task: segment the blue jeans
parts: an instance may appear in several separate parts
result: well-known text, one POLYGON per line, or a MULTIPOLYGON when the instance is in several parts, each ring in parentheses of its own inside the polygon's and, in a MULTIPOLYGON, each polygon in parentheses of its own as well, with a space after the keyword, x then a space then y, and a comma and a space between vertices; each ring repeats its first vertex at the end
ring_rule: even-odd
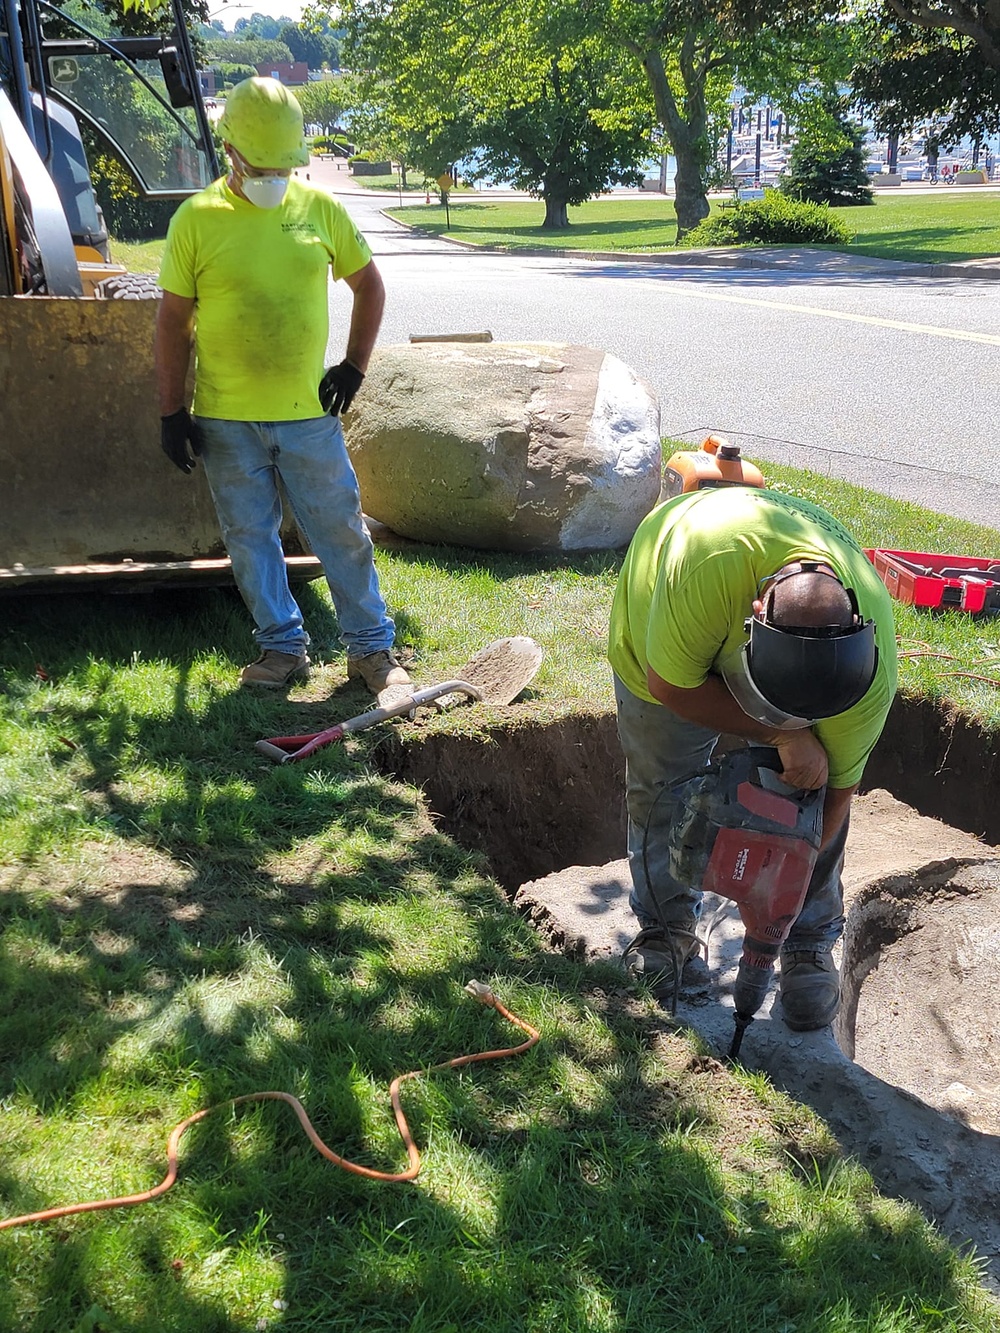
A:
MULTIPOLYGON (((614 680, 618 719, 618 732, 626 760, 626 800, 628 816, 628 852, 633 888, 629 903, 641 926, 666 924, 693 930, 701 913, 701 889, 677 881, 669 874, 666 837, 674 815, 672 799, 661 791, 707 766, 719 735, 715 731, 685 720, 664 706, 635 697, 616 676, 614 680)), ((792 928, 782 950, 829 950, 839 938, 844 926, 842 871, 849 819, 819 854, 802 909, 792 928)))
POLYGON ((281 422, 245 422, 198 417, 203 462, 236 582, 255 624, 255 637, 260 649, 302 654, 310 642, 300 609, 290 592, 281 541, 282 503, 278 485, 280 479, 303 537, 323 567, 338 618, 341 642, 350 656, 361 656, 392 647, 395 631, 379 589, 371 538, 363 521, 357 479, 348 457, 339 418, 327 417, 281 422))

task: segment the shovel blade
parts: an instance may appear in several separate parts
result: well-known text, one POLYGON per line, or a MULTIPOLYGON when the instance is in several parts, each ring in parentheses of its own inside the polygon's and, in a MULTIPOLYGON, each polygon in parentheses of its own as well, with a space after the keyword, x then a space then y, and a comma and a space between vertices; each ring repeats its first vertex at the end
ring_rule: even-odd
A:
POLYGON ((495 706, 506 706, 514 700, 535 676, 543 659, 543 650, 536 641, 526 636, 514 636, 494 641, 476 653, 459 673, 460 678, 479 688, 483 702, 495 706))

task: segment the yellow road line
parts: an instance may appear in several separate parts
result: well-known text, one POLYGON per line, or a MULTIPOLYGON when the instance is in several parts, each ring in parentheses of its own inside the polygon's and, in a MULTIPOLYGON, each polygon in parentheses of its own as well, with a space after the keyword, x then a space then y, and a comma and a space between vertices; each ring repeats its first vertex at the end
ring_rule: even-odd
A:
POLYGON ((683 293, 705 300, 739 304, 798 313, 927 335, 935 337, 1000 346, 1000 335, 929 325, 840 311, 795 303, 740 296, 723 293, 709 293, 700 290, 683 293))

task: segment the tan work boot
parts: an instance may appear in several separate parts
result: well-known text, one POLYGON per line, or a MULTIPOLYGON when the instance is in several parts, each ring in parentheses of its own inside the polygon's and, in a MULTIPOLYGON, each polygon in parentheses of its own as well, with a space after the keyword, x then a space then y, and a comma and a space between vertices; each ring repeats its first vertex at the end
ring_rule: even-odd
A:
POLYGON ((377 695, 391 686, 410 684, 410 677, 392 650, 381 650, 364 656, 347 658, 347 672, 348 680, 362 678, 372 693, 377 695))
POLYGON ((307 679, 311 659, 304 653, 286 653, 275 650, 265 650, 255 662, 245 667, 241 673, 240 682, 242 686, 266 689, 281 689, 298 679, 307 679))
POLYGON ((779 980, 779 991, 783 1018, 788 1027, 796 1031, 808 1031, 821 1028, 832 1022, 838 1011, 840 1000, 840 984, 838 971, 829 950, 789 950, 782 952, 779 980))

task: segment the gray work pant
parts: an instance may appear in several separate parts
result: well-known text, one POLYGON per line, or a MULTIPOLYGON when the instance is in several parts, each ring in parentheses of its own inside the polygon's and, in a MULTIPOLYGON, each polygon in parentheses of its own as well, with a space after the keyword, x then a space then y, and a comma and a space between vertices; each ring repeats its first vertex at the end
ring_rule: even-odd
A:
MULTIPOLYGON (((674 817, 674 803, 664 789, 708 766, 719 733, 681 718, 666 707, 637 698, 614 677, 619 736, 626 760, 626 794, 628 817, 628 852, 633 888, 629 903, 641 926, 666 924, 693 930, 701 913, 701 888, 676 881, 669 872, 665 837, 674 817)), ((790 931, 784 950, 829 950, 841 935, 844 923, 841 873, 849 819, 818 856, 802 911, 790 931)))

